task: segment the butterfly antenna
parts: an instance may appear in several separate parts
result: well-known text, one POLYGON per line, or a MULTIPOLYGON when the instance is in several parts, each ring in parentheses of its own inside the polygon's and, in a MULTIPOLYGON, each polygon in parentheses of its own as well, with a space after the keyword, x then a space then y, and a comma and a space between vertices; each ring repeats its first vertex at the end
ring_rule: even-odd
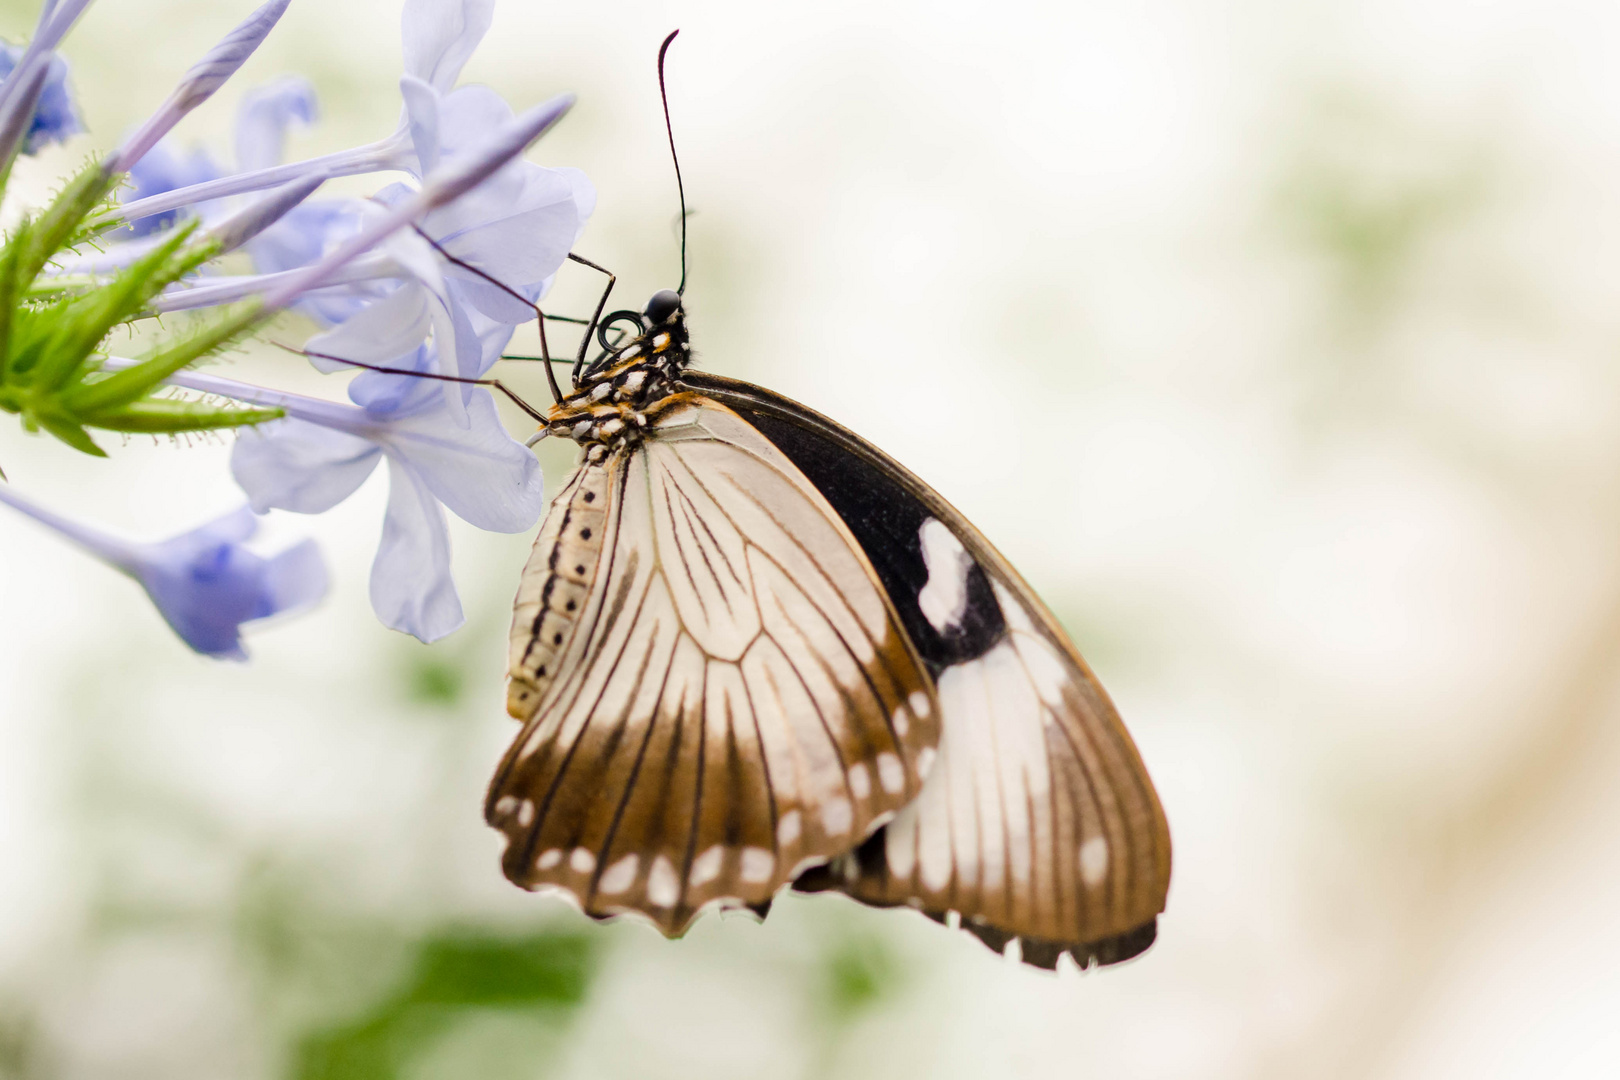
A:
POLYGON ((667 51, 679 32, 678 28, 665 38, 659 50, 657 63, 660 91, 669 144, 677 181, 681 218, 681 239, 680 244, 681 276, 677 294, 684 295, 687 274, 687 212, 684 196, 684 187, 674 141, 665 82, 665 59, 667 51))
MULTIPOLYGON (((515 289, 479 268, 453 255, 418 225, 413 225, 413 229, 435 249, 446 260, 497 287, 535 312, 543 362, 549 388, 555 403, 561 403, 563 396, 552 369, 545 327, 546 317, 536 302, 531 300, 515 289)), ((530 411, 527 405, 519 402, 526 411, 530 411)), ((500 388, 510 396, 510 392, 500 388)))

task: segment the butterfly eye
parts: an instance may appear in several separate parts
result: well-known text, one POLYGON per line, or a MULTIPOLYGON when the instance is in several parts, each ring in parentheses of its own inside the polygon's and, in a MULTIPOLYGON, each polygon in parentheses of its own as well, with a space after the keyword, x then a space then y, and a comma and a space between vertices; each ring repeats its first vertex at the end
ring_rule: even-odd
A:
POLYGON ((656 326, 670 319, 681 307, 681 296, 673 290, 664 289, 654 294, 646 306, 645 315, 650 325, 656 326))

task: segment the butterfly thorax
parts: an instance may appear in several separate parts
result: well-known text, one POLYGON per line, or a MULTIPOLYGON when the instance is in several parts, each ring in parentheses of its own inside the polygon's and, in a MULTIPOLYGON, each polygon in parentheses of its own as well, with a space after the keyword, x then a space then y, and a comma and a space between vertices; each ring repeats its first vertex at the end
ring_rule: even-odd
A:
POLYGON ((600 462, 613 450, 640 442, 660 413, 672 403, 679 391, 678 378, 692 361, 683 312, 677 308, 670 316, 646 330, 625 346, 601 358, 581 377, 574 391, 548 410, 546 428, 547 434, 566 437, 586 448, 587 461, 600 462))

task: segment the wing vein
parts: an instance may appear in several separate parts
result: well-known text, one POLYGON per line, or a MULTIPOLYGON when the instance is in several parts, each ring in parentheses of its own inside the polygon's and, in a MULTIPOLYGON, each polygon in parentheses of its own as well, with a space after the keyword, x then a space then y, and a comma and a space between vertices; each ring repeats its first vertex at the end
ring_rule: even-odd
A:
MULTIPOLYGON (((695 538, 698 527, 707 535, 727 571, 734 580, 741 581, 745 578, 731 563, 720 540, 708 526, 701 514, 695 513, 695 507, 690 497, 681 488, 679 479, 665 469, 666 482, 672 485, 681 496, 683 513, 687 518, 688 522, 694 524, 693 533, 695 538)), ((699 546, 704 555, 705 565, 713 575, 714 567, 708 558, 706 550, 699 546)), ((712 500, 712 493, 698 481, 699 487, 704 487, 705 493, 710 494, 712 500)), ((692 472, 688 466, 688 473, 692 472)))
MULTIPOLYGON (((819 701, 795 663, 790 659, 787 664, 815 711, 822 731, 839 763, 840 775, 846 793, 850 798, 851 807, 858 809, 860 804, 855 798, 849 779, 849 767, 842 749, 823 710, 819 701)), ((783 656, 787 656, 786 650, 773 637, 772 639, 783 656)), ((838 685, 836 678, 829 678, 834 686, 838 685)))
MULTIPOLYGON (((890 711, 870 672, 832 617, 807 593, 801 591, 807 602, 826 618, 830 628, 855 664, 879 705, 884 719, 884 723, 897 750, 902 749, 905 745, 894 730, 890 711)), ((835 579, 813 552, 803 545, 782 520, 763 502, 747 489, 739 487, 740 494, 749 499, 782 533, 793 545, 819 572, 833 591, 848 604, 849 600, 838 587, 835 579)), ((897 687, 905 685, 904 674, 894 670, 887 652, 880 647, 882 643, 875 641, 868 635, 868 640, 892 684, 897 687)), ((693 472, 693 479, 705 492, 721 514, 736 527, 742 528, 726 510, 711 488, 693 472)), ((794 578, 784 565, 769 552, 757 545, 750 545, 767 559, 790 581, 794 578)), ((777 466, 744 449, 742 451, 768 467, 786 482, 792 483, 791 478, 784 476, 777 466)), ((864 626, 851 608, 852 621, 864 631, 864 626)), ((853 550, 859 551, 859 544, 854 544, 853 550)), ((891 611, 889 618, 894 618, 891 611)), ((758 601, 756 589, 756 606, 758 601)))
MULTIPOLYGON (((664 488, 664 502, 673 508, 677 506, 690 527, 693 521, 689 501, 667 470, 662 470, 660 481, 664 488)), ((692 560, 687 552, 680 533, 674 526, 674 520, 672 514, 670 533, 684 572, 690 579, 692 560)), ((708 606, 703 597, 702 590, 694 585, 689 593, 699 606, 704 618, 708 619, 708 606)), ((706 569, 711 577, 715 577, 714 569, 701 543, 695 545, 706 569)))

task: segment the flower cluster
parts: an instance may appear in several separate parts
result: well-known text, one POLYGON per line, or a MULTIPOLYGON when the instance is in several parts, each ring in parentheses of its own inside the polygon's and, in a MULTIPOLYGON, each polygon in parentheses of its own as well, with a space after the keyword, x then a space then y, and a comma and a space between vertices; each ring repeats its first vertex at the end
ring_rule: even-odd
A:
MULTIPOLYGON (((594 207, 594 190, 578 170, 540 167, 519 155, 573 103, 566 94, 518 115, 489 87, 457 84, 461 69, 489 28, 494 0, 404 0, 400 120, 377 142, 298 162, 282 161, 288 128, 315 122, 319 108, 309 83, 289 75, 245 94, 237 117, 233 170, 201 152, 182 153, 165 138, 181 118, 211 96, 269 34, 290 0, 269 0, 187 73, 169 99, 115 151, 69 183, 60 199, 9 237, 0 261, 0 407, 85 452, 100 453, 90 430, 169 432, 238 427, 231 468, 250 505, 209 526, 158 544, 136 545, 66 521, 12 492, 0 498, 138 579, 186 643, 210 655, 240 656, 239 623, 312 603, 325 588, 325 571, 312 546, 302 545, 267 560, 242 548, 258 512, 321 513, 346 499, 385 461, 391 488, 371 580, 372 604, 383 623, 431 642, 464 620, 450 572, 446 509, 479 528, 515 532, 531 527, 543 509, 540 471, 531 452, 504 429, 488 390, 474 383, 499 360, 516 326, 530 320, 594 207), (322 372, 365 370, 347 385, 351 405, 291 394, 195 370, 196 364, 290 307, 318 325, 304 352, 322 372), (204 313, 198 329, 140 359, 111 358, 104 349, 109 330, 134 319, 181 311, 204 313), (324 198, 316 193, 331 177, 394 173, 370 198, 324 198), (229 273, 215 259, 232 250, 245 255, 252 273, 229 273), (207 400, 175 400, 165 386, 201 391, 207 400)), ((56 46, 92 0, 48 0, 28 47, 0 49, 0 164, 81 130, 56 46)))

